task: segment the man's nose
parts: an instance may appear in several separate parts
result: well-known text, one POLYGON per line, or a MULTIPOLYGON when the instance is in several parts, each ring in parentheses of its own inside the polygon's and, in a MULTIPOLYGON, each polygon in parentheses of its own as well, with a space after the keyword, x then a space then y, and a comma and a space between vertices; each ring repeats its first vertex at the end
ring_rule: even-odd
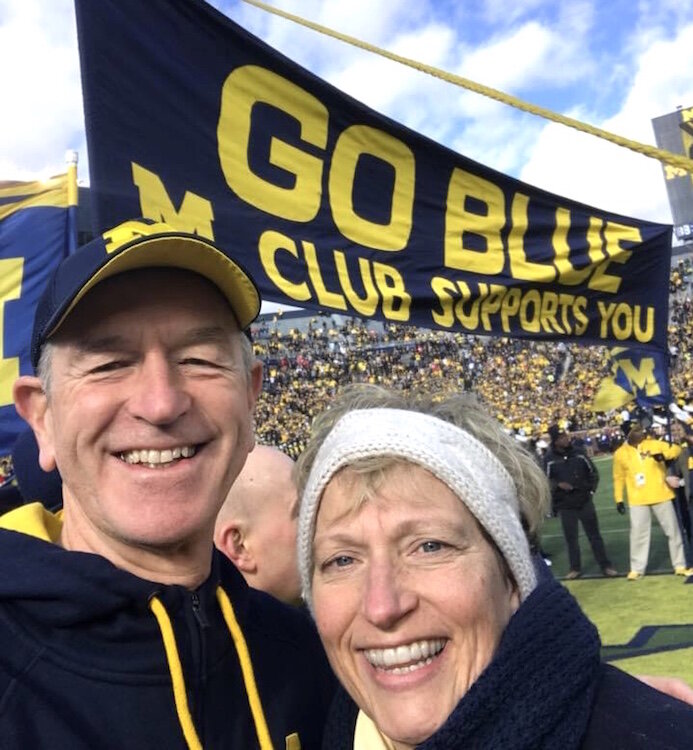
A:
POLYGON ((406 572, 402 570, 391 559, 369 563, 366 579, 366 585, 363 602, 363 613, 367 620, 381 629, 387 630, 394 626, 417 606, 418 597, 412 586, 407 583, 406 572))
POLYGON ((191 400, 185 386, 185 380, 177 370, 174 363, 170 362, 163 353, 153 352, 147 354, 143 359, 133 383, 126 385, 134 390, 127 396, 130 410, 134 417, 159 425, 172 423, 189 409, 191 400))

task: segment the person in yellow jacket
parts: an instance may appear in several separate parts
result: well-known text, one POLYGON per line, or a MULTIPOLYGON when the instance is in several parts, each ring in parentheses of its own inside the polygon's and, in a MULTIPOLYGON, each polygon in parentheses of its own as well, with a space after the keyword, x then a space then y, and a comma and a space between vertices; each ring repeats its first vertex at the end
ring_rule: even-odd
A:
POLYGON ((667 537, 670 557, 675 574, 685 576, 693 575, 693 569, 686 566, 682 537, 673 503, 674 492, 666 480, 667 472, 666 461, 677 459, 681 450, 680 446, 646 436, 642 427, 636 424, 629 432, 626 442, 615 451, 613 461, 613 477, 614 497, 619 513, 625 514, 624 489, 630 506, 630 571, 627 576, 628 580, 637 580, 645 574, 649 554, 651 530, 651 514, 653 514, 667 537))

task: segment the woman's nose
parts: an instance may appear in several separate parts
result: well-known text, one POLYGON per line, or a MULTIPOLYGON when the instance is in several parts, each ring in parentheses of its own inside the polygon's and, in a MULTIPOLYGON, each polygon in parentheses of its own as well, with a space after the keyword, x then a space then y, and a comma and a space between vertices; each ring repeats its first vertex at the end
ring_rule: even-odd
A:
POLYGON ((381 629, 387 629, 391 628, 416 607, 418 598, 414 590, 407 585, 405 573, 397 568, 391 561, 370 564, 367 574, 366 586, 363 602, 363 613, 367 620, 381 629))

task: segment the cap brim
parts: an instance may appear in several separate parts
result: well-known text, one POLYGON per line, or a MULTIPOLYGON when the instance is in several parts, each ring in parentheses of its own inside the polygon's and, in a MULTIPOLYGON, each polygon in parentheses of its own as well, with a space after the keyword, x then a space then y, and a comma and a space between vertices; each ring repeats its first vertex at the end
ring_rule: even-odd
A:
POLYGON ((106 279, 128 271, 149 268, 175 268, 194 272, 206 278, 218 287, 229 303, 241 330, 246 329, 259 313, 261 302, 259 292, 250 277, 239 265, 211 243, 194 235, 183 235, 176 233, 169 235, 161 234, 151 237, 142 237, 123 248, 94 273, 72 298, 54 325, 49 325, 46 339, 55 332, 70 313, 89 291, 106 279))

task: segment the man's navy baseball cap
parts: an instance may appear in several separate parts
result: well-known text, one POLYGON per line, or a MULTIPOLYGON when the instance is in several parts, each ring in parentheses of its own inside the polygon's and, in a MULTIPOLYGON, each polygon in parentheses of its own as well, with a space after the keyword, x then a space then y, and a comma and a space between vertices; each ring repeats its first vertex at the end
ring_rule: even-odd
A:
POLYGON ((53 273, 38 303, 32 336, 31 359, 33 366, 37 367, 43 345, 60 327, 81 299, 95 286, 106 279, 127 271, 146 268, 174 268, 188 270, 204 277, 216 285, 227 300, 237 320, 240 329, 245 330, 260 312, 261 299, 258 290, 248 273, 219 247, 204 237, 175 230, 166 224, 145 219, 137 219, 122 224, 94 239, 63 260, 53 273))

